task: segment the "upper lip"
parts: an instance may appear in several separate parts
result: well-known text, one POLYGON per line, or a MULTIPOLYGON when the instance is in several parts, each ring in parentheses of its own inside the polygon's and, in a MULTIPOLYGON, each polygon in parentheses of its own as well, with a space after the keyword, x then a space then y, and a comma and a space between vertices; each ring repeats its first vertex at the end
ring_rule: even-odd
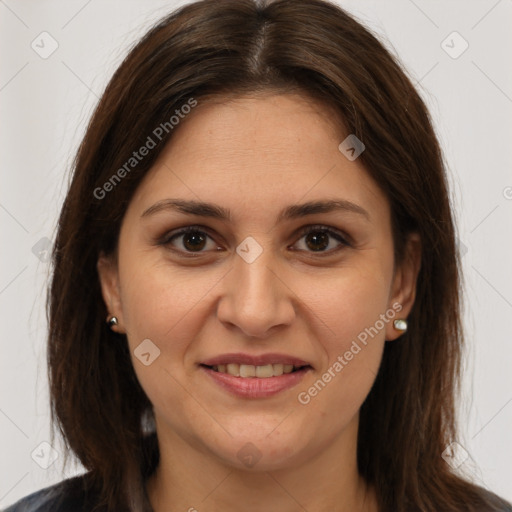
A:
POLYGON ((274 353, 270 353, 258 355, 253 355, 241 353, 229 353, 216 356, 208 359, 201 362, 201 364, 209 366, 214 366, 222 364, 228 364, 232 363, 249 365, 260 366, 271 364, 291 364, 297 367, 304 366, 311 366, 309 363, 296 357, 284 354, 274 353))

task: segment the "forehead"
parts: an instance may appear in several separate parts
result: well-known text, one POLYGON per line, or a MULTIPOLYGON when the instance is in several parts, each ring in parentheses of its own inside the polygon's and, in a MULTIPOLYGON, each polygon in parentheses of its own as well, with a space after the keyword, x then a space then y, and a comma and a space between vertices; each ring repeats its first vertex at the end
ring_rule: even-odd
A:
POLYGON ((182 120, 153 167, 144 178, 133 199, 139 210, 167 197, 180 197, 197 200, 221 202, 236 213, 237 207, 243 207, 245 214, 250 215, 263 210, 268 211, 292 202, 331 198, 341 198, 357 203, 364 203, 366 209, 381 210, 380 214, 387 209, 387 200, 359 161, 349 161, 337 148, 347 135, 332 109, 309 98, 295 94, 267 95, 220 99, 200 104, 182 120))

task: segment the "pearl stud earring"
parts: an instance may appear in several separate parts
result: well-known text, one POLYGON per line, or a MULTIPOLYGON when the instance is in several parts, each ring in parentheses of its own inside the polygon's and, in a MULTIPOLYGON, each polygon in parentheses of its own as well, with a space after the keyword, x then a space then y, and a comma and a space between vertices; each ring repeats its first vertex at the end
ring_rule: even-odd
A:
POLYGON ((116 316, 110 315, 107 319, 106 321, 110 328, 111 328, 118 325, 118 320, 116 316))
POLYGON ((393 323, 395 329, 396 329, 403 332, 407 331, 408 326, 407 324, 407 320, 403 319, 395 319, 393 323))

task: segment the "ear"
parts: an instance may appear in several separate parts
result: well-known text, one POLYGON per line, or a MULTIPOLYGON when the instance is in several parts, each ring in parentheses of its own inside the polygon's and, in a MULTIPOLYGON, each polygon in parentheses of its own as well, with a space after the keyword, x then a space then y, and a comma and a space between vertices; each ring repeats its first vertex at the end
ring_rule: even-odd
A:
MULTIPOLYGON (((413 232, 409 234, 406 244, 404 257, 401 265, 397 267, 393 278, 392 289, 388 307, 397 312, 395 319, 406 319, 412 309, 416 295, 417 279, 421 265, 421 239, 418 233, 413 232)), ((393 322, 388 322, 386 328, 386 340, 391 341, 396 339, 404 333, 394 327, 393 322)))
POLYGON ((118 324, 111 328, 116 332, 125 333, 124 328, 123 314, 120 294, 119 277, 118 272, 117 259, 115 255, 106 256, 102 251, 97 262, 97 269, 104 301, 109 315, 115 316, 118 320, 118 324))

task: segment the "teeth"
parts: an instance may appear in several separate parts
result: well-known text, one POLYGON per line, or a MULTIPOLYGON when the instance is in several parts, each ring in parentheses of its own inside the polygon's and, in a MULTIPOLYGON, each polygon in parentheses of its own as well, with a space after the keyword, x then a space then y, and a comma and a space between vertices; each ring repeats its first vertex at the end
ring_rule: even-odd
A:
POLYGON ((273 377, 274 375, 273 365, 271 364, 267 364, 269 365, 261 366, 252 366, 249 368, 254 368, 256 377, 261 378, 273 377))
POLYGON ((236 364, 227 364, 227 368, 226 373, 227 373, 231 375, 239 377, 240 375, 240 365, 236 364))
POLYGON ((223 373, 227 373, 234 376, 244 378, 252 377, 265 378, 279 376, 283 374, 287 374, 298 368, 290 364, 270 364, 259 366, 231 363, 229 364, 222 364, 211 367, 216 371, 223 373))
POLYGON ((274 376, 279 376, 283 374, 284 372, 284 365, 282 364, 274 364, 273 367, 273 372, 274 376))
POLYGON ((239 365, 239 373, 240 377, 255 377, 256 375, 256 367, 252 365, 248 365, 242 364, 243 365, 239 365))

